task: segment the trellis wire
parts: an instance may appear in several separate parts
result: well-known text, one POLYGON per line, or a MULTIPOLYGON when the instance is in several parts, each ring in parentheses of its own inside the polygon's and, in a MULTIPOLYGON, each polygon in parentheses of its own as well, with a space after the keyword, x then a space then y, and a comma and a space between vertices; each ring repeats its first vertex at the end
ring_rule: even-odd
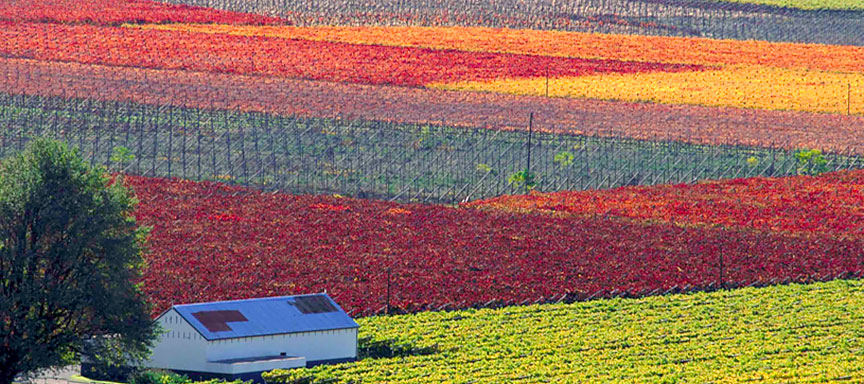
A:
MULTIPOLYGON (((617 289, 599 290, 592 293, 578 292, 564 292, 550 296, 539 297, 535 299, 513 300, 503 299, 477 303, 456 302, 414 305, 407 307, 398 307, 391 303, 388 310, 385 305, 376 309, 366 310, 352 309, 347 312, 354 317, 385 316, 406 314, 433 311, 442 312, 459 311, 469 309, 495 309, 516 306, 538 305, 545 304, 567 304, 597 300, 617 298, 638 298, 676 294, 684 294, 700 292, 711 292, 749 287, 760 288, 801 283, 826 282, 841 279, 864 279, 864 270, 834 274, 823 274, 801 275, 793 277, 749 281, 745 282, 727 281, 720 283, 713 283, 703 286, 686 285, 682 286, 675 285, 665 289, 658 289, 643 291, 622 291, 617 289)), ((334 298, 338 300, 338 295, 331 294, 334 298)))
MULTIPOLYGON (((5 128, 0 134, 0 157, 21 149, 35 137, 54 137, 76 147, 92 164, 103 164, 111 170, 153 177, 181 177, 196 180, 210 180, 303 194, 334 194, 408 202, 453 203, 525 191, 526 185, 511 181, 511 176, 523 170, 530 132, 508 131, 374 121, 312 118, 219 110, 202 110, 170 105, 151 106, 126 102, 71 98, 0 94, 0 122, 5 128), (117 156, 123 147, 128 157, 117 156)), ((626 185, 688 183, 710 178, 796 175, 799 166, 795 150, 746 147, 737 145, 693 145, 670 139, 638 140, 630 138, 570 135, 534 132, 531 141, 532 161, 530 170, 538 191, 601 189, 626 185)), ((850 149, 825 155, 830 170, 863 168, 864 160, 850 149)))

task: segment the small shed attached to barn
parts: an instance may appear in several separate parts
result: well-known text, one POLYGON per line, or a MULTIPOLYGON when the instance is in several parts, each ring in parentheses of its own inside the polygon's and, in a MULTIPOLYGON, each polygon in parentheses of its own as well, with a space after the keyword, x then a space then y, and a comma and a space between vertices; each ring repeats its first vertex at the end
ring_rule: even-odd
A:
POLYGON ((180 305, 175 305, 158 317, 157 321, 165 331, 155 345, 151 358, 144 365, 148 367, 172 370, 196 378, 253 379, 260 382, 260 373, 276 369, 283 369, 352 361, 357 359, 358 324, 326 294, 302 295, 180 305))

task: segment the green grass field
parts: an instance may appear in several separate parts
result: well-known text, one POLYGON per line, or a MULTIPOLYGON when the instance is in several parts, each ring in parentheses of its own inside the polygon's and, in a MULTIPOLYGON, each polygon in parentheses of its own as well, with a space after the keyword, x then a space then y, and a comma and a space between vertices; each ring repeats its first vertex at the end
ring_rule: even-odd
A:
POLYGON ((267 374, 270 381, 329 382, 397 383, 562 382, 618 383, 805 383, 860 382, 864 379, 864 286, 861 281, 834 281, 809 285, 795 285, 631 299, 602 300, 579 303, 431 313, 359 319, 361 346, 377 346, 358 362, 299 370, 277 371, 267 374))
POLYGON ((808 10, 864 10, 864 1, 860 0, 721 0, 727 2, 753 4, 777 6, 781 7, 794 8, 808 10))

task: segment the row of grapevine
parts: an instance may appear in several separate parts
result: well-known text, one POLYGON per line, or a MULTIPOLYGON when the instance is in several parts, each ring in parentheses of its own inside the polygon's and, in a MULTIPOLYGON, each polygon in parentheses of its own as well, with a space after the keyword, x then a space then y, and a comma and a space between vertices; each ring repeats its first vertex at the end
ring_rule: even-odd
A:
MULTIPOLYGON (((675 55, 664 60, 705 63, 700 66, 729 62, 748 65, 764 60, 765 50, 773 52, 770 62, 791 67, 804 63, 815 70, 805 77, 781 68, 772 71, 786 73, 778 77, 755 77, 740 84, 734 84, 734 77, 722 80, 725 70, 711 72, 715 80, 699 86, 701 97, 710 96, 710 91, 719 87, 733 99, 711 97, 711 105, 765 107, 764 103, 753 104, 749 94, 753 89, 767 100, 777 100, 771 108, 785 108, 789 103, 802 107, 814 99, 818 110, 842 110, 844 115, 833 113, 815 113, 643 102, 639 103, 563 97, 521 96, 480 92, 456 92, 424 88, 358 84, 256 75, 239 75, 229 72, 245 62, 224 61, 226 73, 109 66, 13 59, 0 59, 0 91, 5 93, 94 99, 244 112, 263 112, 280 115, 417 124, 438 124, 451 126, 508 130, 527 130, 531 111, 537 131, 654 140, 673 140, 702 145, 741 145, 790 149, 811 148, 837 153, 853 150, 860 155, 864 149, 864 115, 844 116, 848 111, 861 112, 862 88, 842 81, 843 72, 855 71, 860 53, 850 47, 795 47, 779 51, 775 45, 733 43, 713 40, 700 48, 717 54, 706 58, 697 50, 674 49, 675 55), (734 55, 728 51, 746 50, 748 54, 734 55), (792 80, 794 84, 783 84, 783 79, 792 80), (780 85, 765 87, 766 82, 780 85)), ((675 43, 678 48, 695 42, 611 38, 606 36, 602 42, 614 47, 636 45, 649 51, 675 43)), ((586 86, 601 93, 583 97, 606 97, 617 88, 614 84, 601 81, 586 86)), ((612 54, 616 61, 641 60, 637 49, 632 47, 612 54)), ((577 53, 560 46, 548 54, 599 55, 597 47, 577 53)), ((541 36, 523 51, 529 56, 540 46, 550 43, 549 36, 541 36)), ((637 89, 620 88, 621 96, 631 94, 647 84, 639 82, 637 89)), ((347 71, 339 72, 350 77, 364 77, 372 74, 347 71)), ((699 80, 684 73, 677 83, 699 80)), ((550 92, 558 92, 558 80, 551 79, 550 92)), ((518 40, 531 36, 515 33, 507 38, 518 40)), ((404 79, 411 67, 403 67, 398 78, 404 79)), ((421 38, 433 42, 439 35, 432 33, 421 38)), ((531 80, 543 91, 543 78, 531 80)), ((482 45, 468 44, 464 49, 484 49, 482 45)), ((582 47, 579 39, 567 46, 582 47)), ((667 102, 687 95, 684 91, 667 102)), ((849 73, 857 82, 863 77, 849 73)), ((254 68, 248 60, 245 69, 254 68)), ((685 98, 677 102, 694 102, 685 98)), ((263 67, 257 60, 256 70, 263 67)))
MULTIPOLYGON (((76 146, 93 164, 102 164, 113 170, 148 176, 177 177, 196 180, 213 180, 298 193, 330 193, 413 202, 456 202, 520 192, 530 188, 542 191, 597 189, 640 184, 688 183, 704 179, 788 175, 798 173, 797 151, 733 146, 704 146, 687 144, 672 140, 643 141, 634 139, 461 128, 435 125, 401 124, 380 121, 325 119, 126 103, 2 94, 0 98, 0 156, 22 148, 34 137, 55 137, 76 146)), ((849 153, 828 154, 825 170, 854 169, 864 166, 864 159, 849 153)))
MULTIPOLYGON (((326 291, 354 316, 471 307, 493 307, 547 301, 578 301, 601 297, 658 295, 663 293, 846 278, 864 273, 864 223, 856 213, 864 172, 850 171, 816 177, 802 176, 754 180, 746 185, 740 179, 718 182, 722 188, 715 190, 714 214, 702 222, 695 216, 705 204, 683 205, 672 200, 667 187, 648 187, 630 199, 635 210, 648 213, 672 209, 672 216, 654 215, 642 220, 592 201, 615 200, 621 191, 600 191, 576 205, 585 209, 578 215, 537 212, 518 212, 425 204, 406 204, 328 195, 297 195, 259 191, 220 183, 128 176, 124 179, 140 201, 136 215, 140 223, 152 227, 142 288, 158 313, 172 302, 198 302, 319 292, 326 291), (732 204, 741 196, 761 195, 759 199, 732 204), (801 216, 818 225, 799 223, 801 216)), ((704 191, 702 186, 678 185, 684 197, 704 191)))
POLYGON ((500 1, 454 0, 325 0, 305 1, 283 0, 162 0, 168 3, 193 5, 280 17, 298 25, 366 25, 477 26, 563 30, 604 33, 674 36, 697 36, 724 39, 760 40, 832 44, 861 45, 864 40, 864 19, 861 11, 821 11, 817 12, 746 4, 722 3, 700 0, 594 0, 572 1, 539 0, 527 1, 512 0, 500 1))
POLYGON ((854 309, 864 304, 864 287, 860 281, 836 281, 824 283, 657 297, 635 300, 620 299, 578 303, 432 313, 390 317, 373 317, 360 320, 361 351, 367 352, 359 362, 295 370, 279 370, 263 375, 271 383, 338 383, 361 382, 392 383, 467 382, 479 383, 508 381, 531 382, 673 383, 677 382, 736 383, 756 381, 764 383, 802 383, 855 382, 864 378, 862 359, 864 316, 854 309), (398 352, 381 354, 381 350, 398 352))

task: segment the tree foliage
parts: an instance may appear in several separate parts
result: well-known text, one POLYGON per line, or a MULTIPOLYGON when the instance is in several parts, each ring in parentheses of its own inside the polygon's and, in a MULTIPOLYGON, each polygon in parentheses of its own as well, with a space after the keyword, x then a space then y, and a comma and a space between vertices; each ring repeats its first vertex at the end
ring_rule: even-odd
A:
POLYGON ((533 190, 536 186, 536 180, 534 174, 528 170, 524 170, 513 173, 509 176, 508 180, 508 184, 518 189, 525 188, 528 190, 533 190))
POLYGON ((554 156, 553 161, 563 167, 569 166, 574 163, 575 158, 574 154, 569 151, 561 151, 554 156))
POLYGON ((795 156, 798 161, 798 166, 797 171, 799 175, 817 175, 823 173, 828 172, 828 163, 824 156, 820 150, 802 150, 795 154, 795 156))
POLYGON ((149 315, 149 308, 136 285, 143 262, 141 255, 146 230, 138 228, 132 214, 137 202, 120 180, 111 181, 102 168, 90 168, 76 152, 57 142, 39 139, 25 151, 0 163, 0 384, 10 383, 16 375, 68 363, 71 356, 84 354, 112 363, 145 357, 155 332, 155 326, 149 315))

